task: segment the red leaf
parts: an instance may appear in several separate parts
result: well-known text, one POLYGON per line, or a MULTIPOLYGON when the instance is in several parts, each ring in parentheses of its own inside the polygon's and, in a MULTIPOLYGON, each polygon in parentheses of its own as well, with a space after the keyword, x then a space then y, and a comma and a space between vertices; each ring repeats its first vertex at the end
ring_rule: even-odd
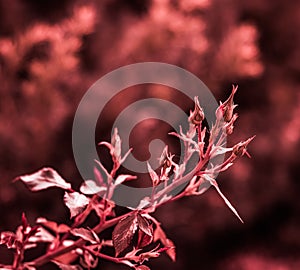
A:
POLYGON ((99 193, 100 196, 104 194, 105 193, 107 189, 106 187, 97 185, 97 183, 95 181, 91 180, 87 180, 83 182, 80 188, 80 192, 87 195, 91 195, 99 193))
POLYGON ((138 241, 137 248, 141 248, 150 244, 153 240, 153 228, 149 221, 144 217, 139 214, 138 214, 137 218, 139 230, 138 235, 138 241))
POLYGON ((5 245, 10 249, 11 248, 16 248, 16 246, 18 243, 19 242, 15 233, 8 231, 3 231, 5 232, 1 232, 0 239, 0 245, 4 244, 5 245))
POLYGON ((114 247, 116 252, 116 256, 117 256, 122 252, 128 248, 132 243, 133 237, 136 232, 138 228, 137 213, 134 213, 128 216, 127 216, 119 221, 119 222, 116 226, 112 234, 112 238, 114 247))
POLYGON ((138 233, 137 244, 134 246, 138 249, 145 246, 149 245, 153 240, 153 230, 152 226, 148 220, 143 216, 138 213, 132 213, 132 214, 124 218, 118 223, 113 232, 113 242, 116 252, 116 256, 117 256, 124 251, 129 247, 133 245, 133 238, 136 233, 138 233))
POLYGON ((214 186, 214 187, 217 191, 226 204, 229 208, 237 217, 243 224, 245 222, 242 219, 239 215, 236 209, 234 208, 230 202, 226 197, 221 191, 216 180, 212 178, 212 177, 208 175, 205 175, 203 176, 205 180, 209 181, 210 184, 214 186))
POLYGON ((104 181, 102 176, 98 169, 97 169, 95 166, 94 171, 95 181, 96 179, 98 183, 101 187, 102 186, 104 185, 104 181))
POLYGON ((144 233, 143 231, 139 230, 138 233, 138 240, 136 248, 142 248, 152 243, 153 239, 153 238, 152 234, 151 236, 144 233))
POLYGON ((82 257, 80 259, 80 264, 84 267, 88 269, 95 268, 97 266, 98 262, 98 258, 93 256, 92 254, 86 251, 84 251, 84 253, 82 257))
POLYGON ((38 224, 41 224, 47 228, 58 234, 59 233, 65 233, 69 231, 70 229, 70 227, 64 224, 57 224, 56 222, 47 220, 47 219, 40 217, 36 220, 37 225, 38 224))
POLYGON ((138 266, 134 269, 139 270, 149 270, 151 269, 147 266, 145 265, 142 265, 138 266))
POLYGON ((57 187, 61 188, 65 190, 71 190, 71 185, 64 180, 54 169, 50 168, 44 168, 32 174, 20 176, 15 180, 20 180, 24 182, 27 187, 32 191, 38 191, 49 188, 50 187, 57 187))
POLYGON ((100 241, 98 237, 94 231, 83 228, 75 228, 70 231, 74 236, 82 237, 81 238, 83 239, 90 242, 90 243, 95 244, 99 243, 100 241))
POLYGON ((45 229, 41 227, 40 227, 36 233, 29 238, 29 242, 31 243, 42 242, 53 242, 55 239, 55 237, 45 229))
POLYGON ((65 192, 64 199, 65 204, 69 209, 71 214, 71 218, 80 214, 89 203, 89 199, 84 195, 77 192, 70 192, 72 193, 65 192))
POLYGON ((150 223, 146 218, 139 214, 137 216, 138 225, 140 230, 142 230, 145 234, 149 235, 153 235, 153 229, 150 223))
POLYGON ((142 263, 146 260, 149 260, 151 258, 156 258, 160 256, 161 252, 166 251, 163 249, 159 248, 159 245, 157 246, 153 249, 149 251, 145 252, 139 254, 138 258, 140 263, 142 263))
POLYGON ((167 237, 165 233, 162 229, 158 224, 156 224, 157 226, 154 232, 154 241, 160 240, 163 245, 168 248, 166 251, 167 255, 171 258, 171 260, 175 262, 176 260, 176 255, 175 246, 173 242, 169 239, 167 237))
POLYGON ((166 239, 166 247, 168 247, 170 248, 166 250, 167 255, 168 255, 174 263, 176 260, 176 253, 175 246, 172 240, 168 239, 166 239))
POLYGON ((159 177, 155 171, 154 171, 149 163, 147 163, 147 165, 148 171, 152 181, 153 186, 157 186, 158 185, 160 181, 159 177))

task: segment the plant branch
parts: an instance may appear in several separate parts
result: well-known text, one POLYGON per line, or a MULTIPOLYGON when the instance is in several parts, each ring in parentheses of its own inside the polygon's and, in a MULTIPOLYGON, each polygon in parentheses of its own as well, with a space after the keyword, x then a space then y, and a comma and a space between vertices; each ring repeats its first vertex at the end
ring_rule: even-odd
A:
POLYGON ((176 188, 185 183, 191 180, 194 175, 203 168, 210 158, 210 152, 211 146, 209 146, 206 152, 204 157, 197 165, 193 170, 181 178, 175 181, 171 184, 157 193, 154 197, 154 200, 157 200, 164 195, 167 194, 176 188))

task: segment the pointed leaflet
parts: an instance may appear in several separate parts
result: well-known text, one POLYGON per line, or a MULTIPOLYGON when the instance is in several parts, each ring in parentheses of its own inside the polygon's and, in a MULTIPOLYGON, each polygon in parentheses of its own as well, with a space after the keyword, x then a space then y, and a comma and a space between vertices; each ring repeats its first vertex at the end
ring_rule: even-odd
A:
POLYGON ((153 234, 153 230, 151 226, 150 225, 150 221, 149 223, 148 219, 143 216, 139 214, 138 213, 137 217, 139 229, 145 233, 146 234, 150 236, 154 235, 153 234))
POLYGON ((237 211, 232 205, 229 201, 221 191, 218 185, 218 184, 215 179, 214 179, 208 175, 204 175, 203 178, 210 182, 210 184, 214 186, 217 191, 226 204, 230 209, 238 218, 242 223, 244 223, 240 216, 239 215, 237 211))
POLYGON ((159 184, 159 180, 160 181, 158 176, 156 172, 152 169, 151 165, 147 162, 148 171, 152 181, 153 186, 157 186, 159 184))
POLYGON ((169 155, 168 154, 168 147, 166 144, 165 148, 164 148, 162 153, 159 159, 159 163, 161 166, 164 165, 165 160, 168 159, 169 155))
POLYGON ((140 263, 144 263, 142 262, 147 261, 151 258, 154 258, 159 257, 162 252, 169 250, 169 248, 165 247, 164 248, 160 248, 160 245, 158 245, 153 249, 151 250, 146 252, 140 253, 138 257, 138 262, 140 263))
POLYGON ((134 235, 138 227, 137 214, 136 212, 129 215, 120 220, 118 224, 116 226, 112 234, 112 238, 114 246, 116 252, 116 256, 117 256, 122 252, 128 248, 132 243, 132 240, 134 235))
POLYGON ((27 187, 32 191, 38 191, 49 188, 50 187, 57 187, 61 188, 65 190, 71 190, 71 185, 64 180, 54 169, 50 168, 44 168, 32 174, 20 176, 21 177, 16 178, 16 180, 20 180, 24 182, 27 187))
POLYGON ((24 233, 29 225, 25 214, 25 213, 23 211, 22 215, 22 219, 21 217, 22 221, 22 226, 24 233))
POLYGON ((71 218, 81 213, 84 209, 89 203, 89 199, 84 195, 77 192, 70 192, 72 193, 65 192, 64 199, 65 204, 69 209, 71 214, 71 218))
POLYGON ((212 157, 219 155, 222 155, 233 150, 233 148, 228 148, 221 146, 217 146, 213 145, 211 152, 212 157))
POLYGON ((101 174, 97 168, 95 166, 94 168, 94 173, 95 179, 100 186, 103 186, 104 184, 104 180, 101 174))
POLYGON ((119 175, 115 181, 114 184, 116 186, 121 184, 126 181, 136 179, 137 177, 138 176, 128 175, 119 175))

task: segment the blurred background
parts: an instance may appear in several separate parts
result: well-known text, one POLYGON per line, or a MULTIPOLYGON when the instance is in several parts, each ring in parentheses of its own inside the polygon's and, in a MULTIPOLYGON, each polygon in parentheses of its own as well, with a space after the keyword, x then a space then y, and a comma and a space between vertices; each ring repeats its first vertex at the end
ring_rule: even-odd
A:
MULTIPOLYGON (((0 0, 0 220, 0 230, 14 230, 20 223, 21 212, 25 212, 32 224, 39 215, 60 222, 67 222, 69 213, 62 203, 63 192, 52 189, 37 193, 30 193, 21 182, 11 183, 15 177, 35 171, 44 166, 53 167, 76 188, 82 181, 74 162, 71 137, 73 117, 79 102, 86 91, 95 81, 108 72, 127 64, 145 61, 156 61, 174 64, 193 72, 208 86, 218 100, 224 100, 229 95, 232 83, 238 83, 239 89, 236 99, 239 116, 234 134, 228 139, 230 144, 257 134, 249 149, 253 159, 242 158, 228 171, 219 176, 218 180, 221 188, 243 217, 245 224, 241 224, 226 207, 215 191, 211 188, 203 196, 186 198, 177 203, 167 205, 157 211, 156 216, 161 222, 167 233, 177 246, 177 262, 173 263, 164 255, 148 264, 153 269, 168 269, 277 270, 300 269, 300 214, 299 189, 300 103, 300 2, 296 0, 253 1, 239 0, 100 0, 51 0, 14 0, 8 1, 0 0)), ((180 99, 177 92, 154 85, 129 88, 117 96, 103 114, 96 140, 109 139, 111 126, 118 113, 133 101, 149 97, 163 98, 176 102, 187 112, 192 104, 180 99)), ((149 132, 154 136, 163 137, 170 129, 160 123, 150 123, 137 132, 145 141, 132 139, 137 145, 136 155, 140 156, 149 132)), ((119 265, 101 262, 98 269, 128 269, 119 265)), ((0 246, 0 261, 7 264, 12 257, 0 246)), ((50 265, 42 269, 52 269, 50 265)))

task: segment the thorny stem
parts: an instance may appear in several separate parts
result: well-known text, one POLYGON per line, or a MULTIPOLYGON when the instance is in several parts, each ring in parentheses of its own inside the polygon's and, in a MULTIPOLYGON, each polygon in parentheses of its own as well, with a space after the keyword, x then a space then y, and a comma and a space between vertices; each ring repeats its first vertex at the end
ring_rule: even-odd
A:
MULTIPOLYGON (((41 266, 49 262, 59 256, 69 252, 79 247, 83 247, 86 242, 85 240, 81 239, 79 239, 71 245, 66 247, 62 246, 50 253, 44 255, 38 258, 31 262, 26 263, 28 264, 28 265, 36 267, 41 266)), ((110 220, 104 223, 100 223, 92 229, 97 233, 99 233, 110 227, 114 226, 116 224, 123 218, 132 213, 130 212, 110 220)))

